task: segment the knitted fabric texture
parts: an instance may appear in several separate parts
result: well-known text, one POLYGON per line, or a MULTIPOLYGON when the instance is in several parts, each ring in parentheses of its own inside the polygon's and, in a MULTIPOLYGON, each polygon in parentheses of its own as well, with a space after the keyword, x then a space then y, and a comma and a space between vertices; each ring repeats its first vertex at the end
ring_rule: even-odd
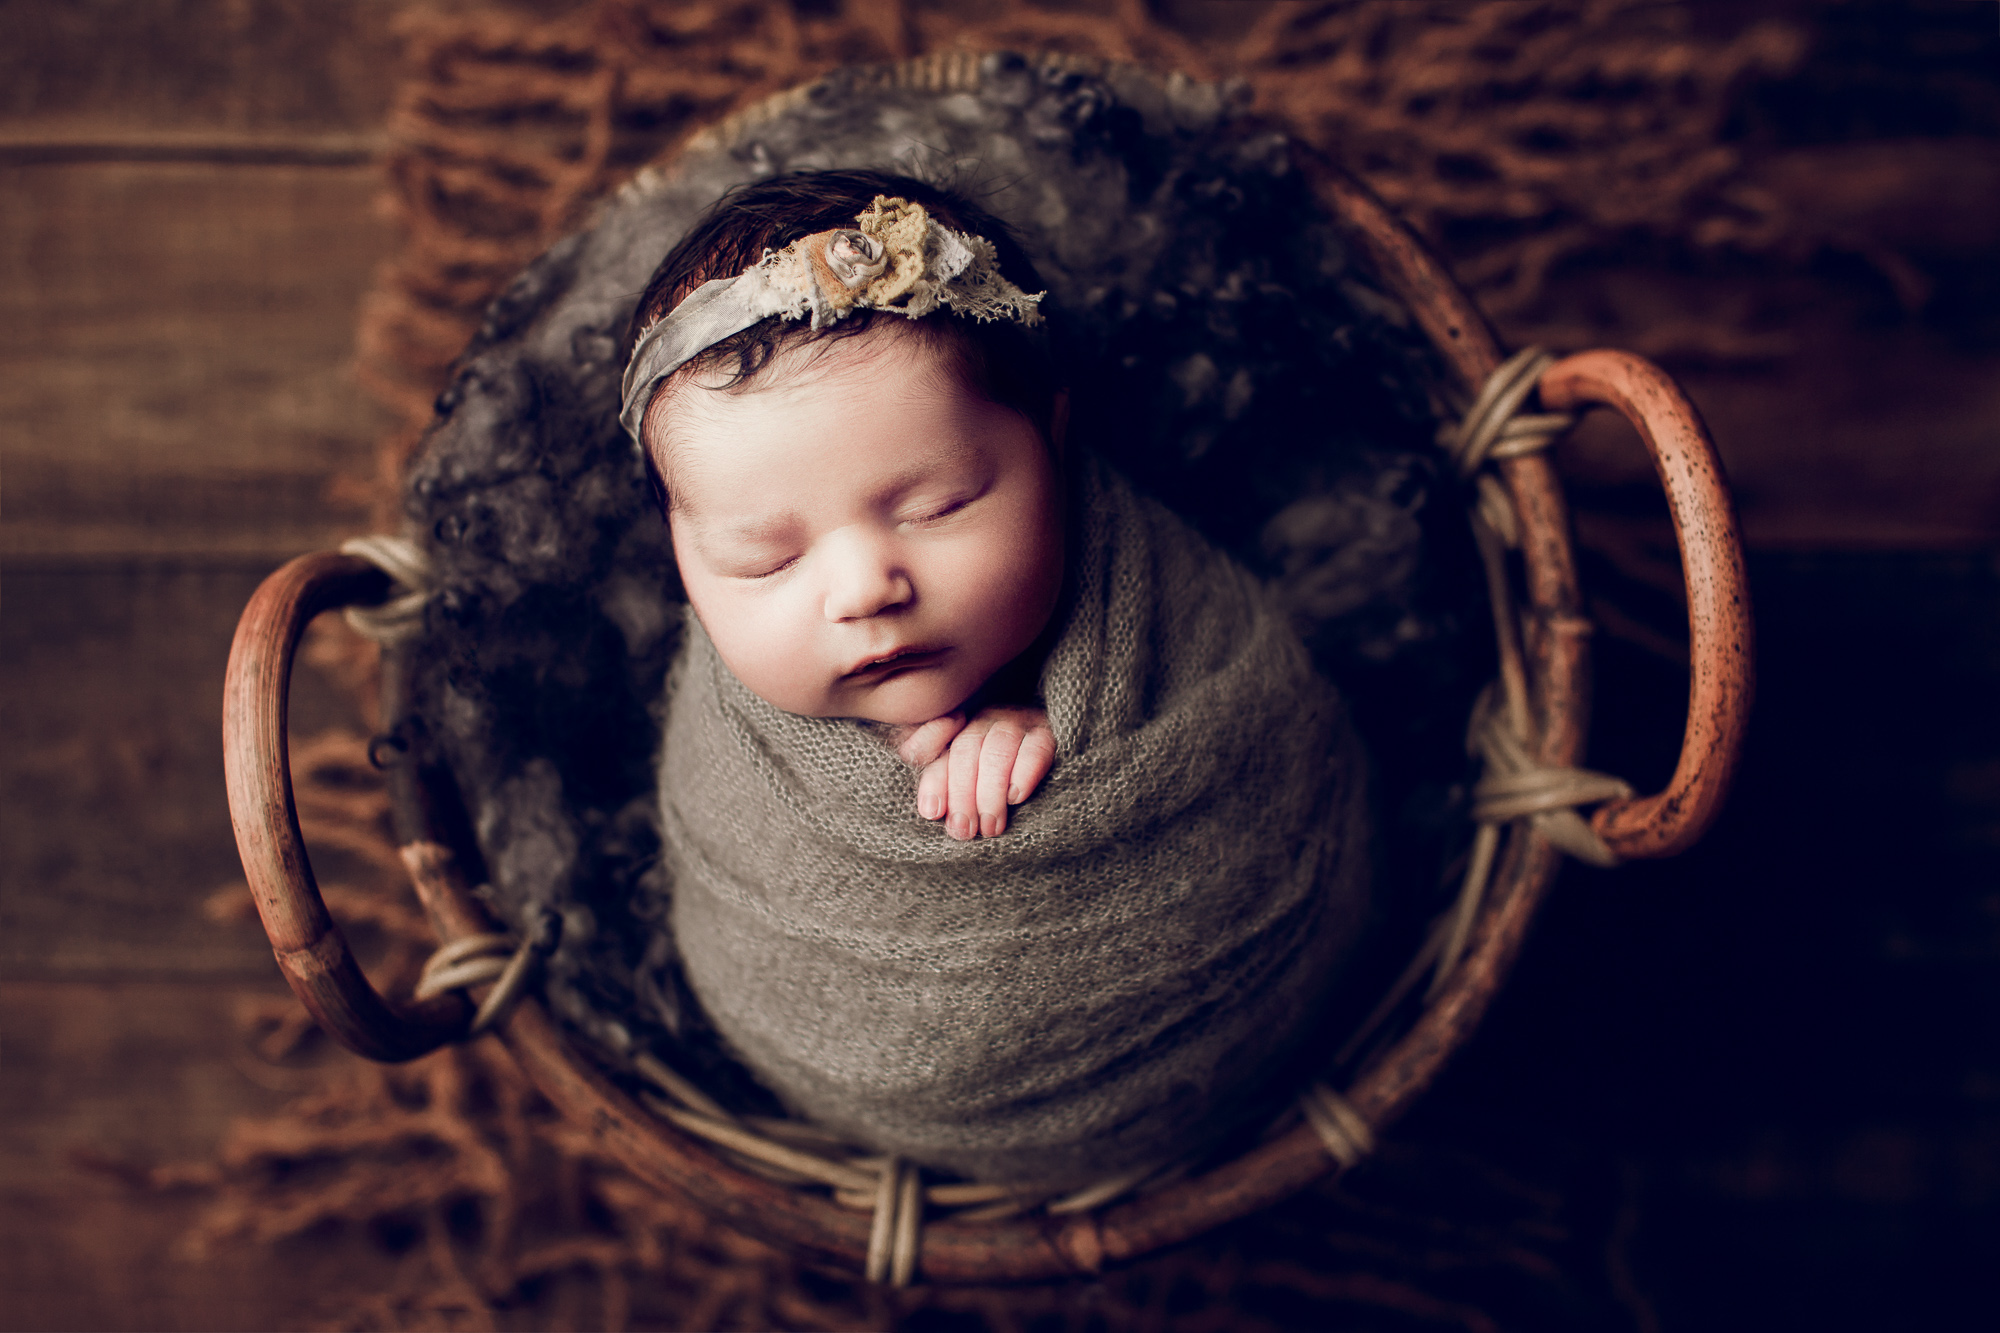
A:
POLYGON ((1362 922, 1370 882, 1361 763, 1344 705, 1253 577, 1098 462, 1079 467, 1070 610, 1040 679, 1059 758, 1051 775, 999 838, 959 844, 915 813, 915 773, 862 724, 784 714, 740 685, 694 626, 670 682, 661 789, 674 930, 690 987, 735 1053, 797 1113, 878 1149, 975 1179, 1062 1185, 1168 1160, 1216 1140, 1283 1091, 1281 1071, 1312 1032, 1320 999, 1362 922))

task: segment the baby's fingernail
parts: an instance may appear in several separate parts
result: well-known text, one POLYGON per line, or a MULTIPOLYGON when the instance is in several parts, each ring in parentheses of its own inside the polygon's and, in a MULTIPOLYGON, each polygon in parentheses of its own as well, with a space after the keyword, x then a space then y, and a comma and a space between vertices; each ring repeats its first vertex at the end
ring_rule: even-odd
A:
POLYGON ((1009 788, 1007 795, 1007 800, 1010 805, 1018 805, 1023 801, 1024 797, 1019 788, 1017 786, 1009 788))
POLYGON ((918 807, 920 816, 927 820, 935 820, 938 816, 936 797, 928 794, 919 796, 918 807))

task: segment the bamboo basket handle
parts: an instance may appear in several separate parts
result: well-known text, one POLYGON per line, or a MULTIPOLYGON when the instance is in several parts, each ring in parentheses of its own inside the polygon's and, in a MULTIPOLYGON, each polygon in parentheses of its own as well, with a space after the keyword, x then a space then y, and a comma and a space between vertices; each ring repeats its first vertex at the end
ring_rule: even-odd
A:
POLYGON ((226 673, 223 721, 225 774, 233 829, 248 882, 281 971, 300 1001, 329 1035, 356 1053, 378 1061, 408 1061, 464 1034, 471 1006, 455 992, 409 1007, 393 1007, 378 994, 354 960, 341 931, 328 914, 313 875, 297 819, 289 767, 287 731, 289 681, 297 644, 307 624, 320 612, 345 605, 380 601, 390 585, 374 564, 356 557, 324 552, 297 557, 269 576, 253 595, 239 622, 226 673))
POLYGON ((1645 359, 1621 351, 1593 350, 1560 360, 1544 371, 1538 386, 1543 405, 1558 412, 1602 404, 1618 411, 1635 427, 1649 451, 1668 498, 1686 580, 1690 634, 1690 693, 1685 735, 1675 772, 1662 793, 1607 802, 1595 812, 1590 825, 1621 860, 1674 856, 1694 844, 1716 818, 1739 759, 1754 689, 1751 610, 1741 537, 1718 454, 1695 407, 1664 372, 1645 359))

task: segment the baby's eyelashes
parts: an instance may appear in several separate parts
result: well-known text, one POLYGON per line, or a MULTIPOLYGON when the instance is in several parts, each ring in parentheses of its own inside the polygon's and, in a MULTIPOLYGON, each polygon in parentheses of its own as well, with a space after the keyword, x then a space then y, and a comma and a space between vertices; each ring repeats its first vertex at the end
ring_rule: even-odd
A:
POLYGON ((962 511, 971 503, 973 498, 968 496, 952 500, 938 506, 920 511, 903 519, 904 523, 922 526, 936 523, 962 511))
POLYGON ((790 544, 758 544, 726 542, 715 545, 698 544, 696 548, 702 563, 715 575, 726 578, 751 581, 767 579, 793 568, 803 558, 803 552, 790 544))
POLYGON ((761 579, 767 579, 790 572, 799 566, 803 559, 803 555, 792 555, 784 558, 753 577, 761 579))
POLYGON ((988 494, 991 489, 991 481, 979 481, 955 487, 941 494, 937 491, 913 497, 899 511, 899 522, 906 524, 922 526, 939 522, 963 511, 988 494))
POLYGON ((792 569, 804 558, 807 548, 805 543, 792 540, 725 540, 699 544, 697 548, 703 562, 712 573, 725 578, 754 581, 770 578, 792 569))
POLYGON ((741 572, 731 572, 730 577, 753 581, 769 579, 785 572, 796 566, 799 560, 799 556, 790 556, 779 560, 775 563, 760 565, 754 564, 741 572))

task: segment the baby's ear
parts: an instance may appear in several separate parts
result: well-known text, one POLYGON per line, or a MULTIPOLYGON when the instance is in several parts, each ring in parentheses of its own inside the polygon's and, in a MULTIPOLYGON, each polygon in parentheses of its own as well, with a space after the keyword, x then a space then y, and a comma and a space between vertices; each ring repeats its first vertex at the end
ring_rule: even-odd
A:
POLYGON ((1057 390, 1052 394, 1049 430, 1049 442, 1059 463, 1064 458, 1070 403, 1069 392, 1065 387, 1057 390))

